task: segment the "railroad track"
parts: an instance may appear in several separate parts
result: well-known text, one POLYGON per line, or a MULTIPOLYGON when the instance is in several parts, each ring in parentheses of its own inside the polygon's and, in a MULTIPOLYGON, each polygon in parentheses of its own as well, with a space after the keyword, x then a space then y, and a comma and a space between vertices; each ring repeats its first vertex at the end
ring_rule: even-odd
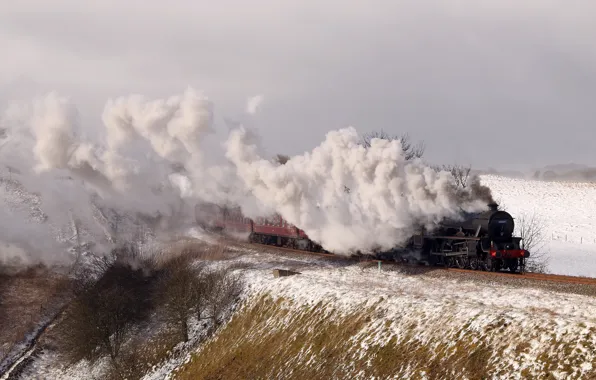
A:
MULTIPOLYGON (((467 273, 482 274, 488 276, 499 276, 512 277, 530 281, 543 281, 563 283, 573 284, 592 285, 596 286, 596 278, 552 274, 530 273, 519 274, 519 273, 481 271, 477 270, 454 268, 435 267, 436 270, 460 272, 467 273)), ((322 257, 331 260, 361 262, 379 262, 396 266, 407 266, 409 265, 393 261, 365 258, 347 257, 317 252, 312 252, 283 247, 280 247, 256 243, 248 243, 251 245, 295 254, 322 257)))

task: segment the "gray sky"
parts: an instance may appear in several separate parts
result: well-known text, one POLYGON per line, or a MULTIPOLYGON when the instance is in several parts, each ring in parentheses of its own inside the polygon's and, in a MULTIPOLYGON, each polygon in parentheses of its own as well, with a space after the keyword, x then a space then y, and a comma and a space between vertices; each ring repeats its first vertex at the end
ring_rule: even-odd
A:
POLYGON ((98 124, 106 98, 140 92, 149 96, 165 96, 181 93, 189 84, 213 98, 218 111, 235 118, 244 108, 247 97, 262 93, 264 100, 254 121, 259 127, 269 153, 300 153, 317 145, 327 131, 351 125, 363 132, 381 128, 394 133, 408 132, 415 140, 425 140, 428 160, 447 163, 471 163, 476 167, 525 167, 574 161, 595 165, 596 111, 596 2, 589 0, 445 0, 359 1, 187 0, 110 0, 92 1, 70 0, 3 0, 0 4, 0 102, 29 96, 52 89, 73 97, 90 129, 98 124))

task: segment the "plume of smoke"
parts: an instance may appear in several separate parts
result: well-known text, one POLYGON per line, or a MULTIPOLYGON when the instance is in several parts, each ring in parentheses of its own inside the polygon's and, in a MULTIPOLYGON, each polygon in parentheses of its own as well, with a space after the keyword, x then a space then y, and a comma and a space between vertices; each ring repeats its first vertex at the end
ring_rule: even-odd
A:
POLYGON ((67 262, 70 258, 67 254, 65 245, 57 241, 52 234, 52 231, 43 225, 32 221, 18 209, 9 210, 5 205, 0 205, 0 264, 30 265, 38 263, 42 261, 48 263, 67 262))
POLYGON ((201 138, 210 131, 213 117, 211 102, 189 87, 182 96, 174 96, 164 100, 160 99, 151 101, 145 99, 139 95, 110 100, 104 110, 103 119, 108 132, 107 138, 109 147, 113 150, 124 148, 128 149, 131 142, 137 140, 144 140, 149 143, 152 151, 162 158, 172 162, 186 163, 190 158, 199 157, 201 152, 201 138))
POLYGON ((472 212, 486 209, 486 202, 477 194, 457 187, 451 174, 444 171, 438 173, 418 160, 405 161, 399 140, 373 139, 368 149, 358 144, 359 137, 355 129, 350 128, 329 132, 324 142, 312 151, 301 156, 294 156, 284 165, 278 166, 260 157, 254 135, 243 127, 232 132, 227 142, 227 157, 236 165, 239 176, 263 205, 280 213, 285 219, 301 228, 314 240, 320 243, 324 248, 337 253, 351 253, 356 251, 387 250, 405 241, 421 226, 432 229, 435 224, 445 218, 458 218, 462 211, 472 212))
MULTIPOLYGON (((136 94, 108 101, 102 115, 103 135, 101 140, 93 141, 83 138, 84 129, 73 104, 67 99, 52 93, 28 106, 11 108, 0 121, 0 159, 9 172, 0 172, 0 182, 20 189, 6 192, 20 195, 20 202, 36 209, 15 211, 6 207, 0 217, 4 221, 31 218, 28 214, 43 215, 34 226, 15 222, 0 235, 0 241, 12 237, 11 242, 27 250, 40 249, 26 244, 21 238, 33 233, 45 239, 49 238, 48 224, 61 235, 68 235, 69 228, 83 224, 85 238, 109 247, 114 237, 135 238, 134 228, 147 228, 156 236, 161 232, 170 233, 192 220, 196 200, 242 206, 244 212, 251 217, 278 212, 289 221, 303 229, 326 249, 340 253, 391 248, 403 242, 420 226, 430 228, 444 218, 456 219, 461 211, 483 210, 491 193, 477 182, 463 189, 457 187, 450 173, 435 171, 418 160, 404 160, 400 141, 373 139, 369 148, 361 147, 356 131, 352 128, 330 132, 322 144, 309 153, 293 157, 284 165, 276 165, 260 156, 257 137, 242 127, 232 130, 224 146, 222 159, 205 154, 205 142, 213 131, 213 109, 209 99, 189 88, 182 94, 164 99, 150 100, 136 94), (33 231, 38 225, 48 233, 33 231), (123 222, 132 230, 123 232, 123 222)), ((253 115, 262 101, 262 95, 249 99, 246 111, 253 115)), ((79 239, 81 234, 77 226, 75 236, 79 239)))
POLYGON ((263 95, 257 95, 248 99, 246 107, 246 112, 251 115, 255 114, 262 103, 264 99, 263 95))
POLYGON ((473 199, 480 199, 487 205, 495 202, 490 188, 486 186, 481 184, 480 176, 474 174, 469 181, 469 187, 470 191, 469 196, 473 199))
MULTIPOLYGON (((49 233, 38 235, 42 241, 51 240, 50 224, 56 234, 65 233, 74 220, 82 221, 88 233, 88 238, 98 242, 117 229, 121 236, 131 236, 115 226, 112 218, 137 226, 144 225, 155 230, 175 229, 188 220, 192 204, 184 199, 197 196, 202 180, 211 175, 225 177, 225 170, 204 167, 200 146, 203 137, 211 131, 212 117, 211 103, 190 88, 181 95, 161 100, 147 100, 137 95, 107 101, 103 115, 105 141, 85 141, 82 137, 82 127, 76 108, 68 99, 52 93, 30 104, 10 107, 0 120, 0 159, 5 166, 0 174, 0 180, 13 187, 3 195, 3 199, 19 193, 18 199, 6 199, 2 207, 20 202, 31 208, 32 193, 39 198, 36 205, 45 216, 42 227, 49 233)), ((15 231, 29 231, 31 226, 14 222, 11 234, 0 237, 19 236, 15 231)), ((28 251, 39 248, 27 245, 25 240, 14 239, 10 241, 28 251)), ((218 193, 218 187, 212 184, 212 193, 218 193)), ((38 254, 47 259, 44 252, 38 254)), ((24 216, 18 220, 26 222, 24 216)))

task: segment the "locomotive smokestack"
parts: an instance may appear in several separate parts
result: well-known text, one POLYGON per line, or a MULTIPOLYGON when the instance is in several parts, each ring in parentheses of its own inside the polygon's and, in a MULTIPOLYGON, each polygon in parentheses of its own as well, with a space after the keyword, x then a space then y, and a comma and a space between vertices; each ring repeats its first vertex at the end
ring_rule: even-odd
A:
POLYGON ((490 203, 489 202, 488 206, 491 211, 497 211, 498 209, 498 204, 494 202, 490 203))

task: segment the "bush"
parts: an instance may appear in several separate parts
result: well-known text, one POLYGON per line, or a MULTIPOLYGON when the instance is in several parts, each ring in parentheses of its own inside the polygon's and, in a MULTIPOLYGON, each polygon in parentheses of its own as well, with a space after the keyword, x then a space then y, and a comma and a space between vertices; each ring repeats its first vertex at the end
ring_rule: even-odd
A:
POLYGON ((239 277, 231 274, 227 270, 223 269, 222 270, 214 271, 207 273, 202 279, 204 286, 206 298, 204 306, 204 309, 197 309, 197 316, 202 319, 211 319, 216 327, 222 322, 222 318, 225 312, 234 302, 241 293, 243 285, 239 277))
POLYGON ((157 300, 162 310, 162 318, 167 322, 177 326, 184 341, 189 340, 188 331, 188 319, 203 302, 205 295, 205 290, 200 276, 205 266, 201 265, 193 267, 187 256, 179 256, 167 263, 160 274, 159 284, 157 294, 157 300))
POLYGON ((131 247, 124 247, 112 252, 112 260, 106 259, 96 263, 94 270, 104 269, 97 280, 87 277, 80 278, 77 282, 75 290, 75 299, 68 308, 59 327, 60 333, 59 349, 69 363, 74 363, 86 358, 92 363, 103 356, 109 356, 116 371, 120 372, 118 360, 122 346, 132 328, 138 323, 148 318, 153 306, 151 297, 156 277, 156 270, 149 261, 140 261, 138 251, 131 247))
POLYGON ((198 321, 206 319, 211 320, 213 327, 217 327, 242 290, 242 284, 239 278, 232 275, 228 269, 209 270, 204 261, 196 259, 210 252, 206 247, 199 252, 191 249, 184 250, 179 254, 167 256, 162 253, 160 261, 142 257, 133 245, 116 249, 109 257, 96 261, 86 272, 81 272, 75 288, 75 298, 66 311, 64 317, 57 327, 58 351, 70 365, 86 358, 93 365, 99 358, 109 357, 113 368, 112 375, 118 378, 129 377, 134 373, 138 374, 151 361, 160 360, 174 344, 176 337, 168 332, 179 332, 180 340, 189 341, 189 321, 193 318, 198 321), (159 354, 146 345, 152 345, 151 338, 160 343, 159 354), (160 336, 158 340, 146 331, 156 331, 160 336), (151 357, 137 358, 145 353, 151 353, 151 357), (143 346, 144 351, 138 353, 139 346, 143 346), (160 346, 169 347, 166 351, 160 346))
POLYGON ((528 272, 543 273, 547 273, 548 261, 548 254, 546 248, 546 240, 544 232, 545 226, 542 218, 538 215, 534 213, 521 213, 516 219, 516 227, 518 236, 522 237, 523 247, 530 252, 530 256, 526 261, 526 269, 528 272))
POLYGON ((164 268, 160 276, 158 299, 164 320, 177 326, 184 341, 188 341, 188 320, 193 315, 197 320, 208 319, 212 320, 215 326, 219 325, 224 312, 229 309, 239 295, 242 289, 242 284, 239 278, 230 274, 227 269, 213 270, 208 270, 203 263, 193 266, 187 256, 181 256, 171 260, 164 268))

